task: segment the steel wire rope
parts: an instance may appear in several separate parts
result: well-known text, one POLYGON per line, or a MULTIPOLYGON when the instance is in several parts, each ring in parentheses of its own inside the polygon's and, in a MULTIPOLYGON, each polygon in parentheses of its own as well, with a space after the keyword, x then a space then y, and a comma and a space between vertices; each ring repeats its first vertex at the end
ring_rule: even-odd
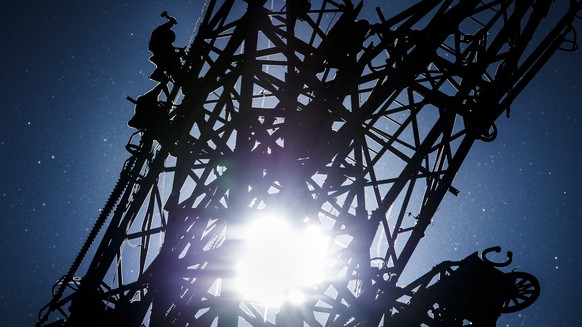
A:
POLYGON ((192 45, 196 36, 198 32, 203 19, 205 16, 209 6, 209 4, 211 0, 206 0, 201 9, 200 15, 198 17, 195 23, 194 28, 191 34, 188 44, 192 45))

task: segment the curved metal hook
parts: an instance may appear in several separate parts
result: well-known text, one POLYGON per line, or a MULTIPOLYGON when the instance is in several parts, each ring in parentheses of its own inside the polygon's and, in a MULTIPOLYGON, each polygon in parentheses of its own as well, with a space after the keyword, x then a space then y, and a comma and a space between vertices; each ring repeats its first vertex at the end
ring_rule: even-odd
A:
POLYGON ((505 267, 511 264, 513 255, 511 251, 508 251, 506 254, 508 259, 504 262, 498 262, 500 263, 494 262, 492 261, 487 258, 487 254, 494 252, 498 253, 501 251, 501 247, 499 246, 489 248, 485 249, 482 253, 482 260, 487 263, 490 264, 495 267, 505 267))
POLYGON ((496 139, 498 132, 498 130, 495 124, 493 123, 492 122, 491 126, 486 129, 479 135, 479 139, 485 142, 491 142, 496 139))

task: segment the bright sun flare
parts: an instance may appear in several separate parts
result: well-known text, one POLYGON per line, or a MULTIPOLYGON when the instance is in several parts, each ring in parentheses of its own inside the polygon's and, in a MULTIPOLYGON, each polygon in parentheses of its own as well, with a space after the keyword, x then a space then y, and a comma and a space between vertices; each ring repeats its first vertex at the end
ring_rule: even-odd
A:
POLYGON ((275 218, 264 218, 256 221, 249 227, 245 235, 245 252, 238 265, 238 271, 237 286, 244 298, 256 301, 268 306, 277 306, 287 301, 298 303, 303 301, 305 295, 302 291, 319 283, 324 277, 324 263, 326 251, 326 238, 315 228, 308 228, 304 230, 298 230, 286 224, 284 220, 275 218))

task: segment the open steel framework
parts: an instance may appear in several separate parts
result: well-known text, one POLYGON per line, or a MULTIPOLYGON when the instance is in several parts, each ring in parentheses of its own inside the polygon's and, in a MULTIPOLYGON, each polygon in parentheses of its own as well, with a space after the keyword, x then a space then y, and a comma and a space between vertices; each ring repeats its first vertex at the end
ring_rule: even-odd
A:
MULTIPOLYGON (((375 22, 358 18, 364 4, 347 1, 310 1, 208 0, 195 38, 182 58, 180 75, 174 74, 168 95, 162 102, 169 113, 169 121, 160 121, 160 128, 135 133, 127 147, 131 154, 111 195, 72 267, 54 287, 52 301, 40 312, 38 326, 243 326, 379 326, 456 326, 484 320, 454 307, 452 300, 438 300, 447 280, 469 262, 490 262, 484 257, 444 263, 409 285, 400 285, 398 281, 445 194, 457 194, 452 180, 475 141, 492 141, 497 133, 496 121, 558 48, 576 49, 572 24, 582 6, 580 0, 570 1, 570 9, 541 36, 534 34, 551 8, 551 0, 423 0, 389 19, 377 8, 375 22), (231 284, 239 245, 236 231, 256 213, 268 211, 282 212, 296 225, 318 223, 330 239, 326 280, 310 290, 306 303, 266 311, 260 304, 240 297, 231 284), (103 235, 83 276, 78 271, 98 233, 103 235), (370 247, 382 252, 371 259, 370 247)), ((511 294, 486 322, 494 325, 499 313, 519 310, 534 301, 540 289, 533 275, 514 272, 511 294)))

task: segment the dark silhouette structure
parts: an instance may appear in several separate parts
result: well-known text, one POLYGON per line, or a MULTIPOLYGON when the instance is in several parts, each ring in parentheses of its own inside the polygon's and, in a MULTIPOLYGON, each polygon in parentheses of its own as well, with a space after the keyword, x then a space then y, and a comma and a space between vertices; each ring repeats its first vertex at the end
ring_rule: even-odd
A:
POLYGON ((181 77, 182 72, 182 57, 184 53, 183 49, 179 49, 175 48, 174 43, 176 36, 172 29, 177 23, 177 20, 173 17, 168 15, 167 12, 163 12, 161 16, 167 18, 168 21, 154 29, 151 34, 148 49, 153 53, 149 60, 157 66, 150 78, 155 81, 161 82, 165 82, 170 80, 175 81, 181 77))
POLYGON ((490 326, 494 326, 500 314, 521 310, 535 301, 541 290, 536 278, 526 273, 498 269, 510 263, 494 263, 486 257, 496 247, 455 262, 444 262, 407 286, 398 282, 444 196, 460 192, 453 185, 455 175, 475 141, 494 141, 497 131, 495 123, 556 50, 576 44, 572 25, 582 6, 581 0, 570 1, 570 8, 541 35, 535 33, 551 8, 551 0, 423 0, 387 19, 381 9, 376 9, 377 20, 362 20, 363 2, 341 1, 275 1, 268 9, 261 0, 208 0, 195 39, 182 56, 174 49, 171 17, 150 47, 169 91, 161 105, 158 101, 162 86, 137 99, 146 103, 145 116, 137 109, 130 125, 138 129, 127 146, 131 156, 124 165, 118 182, 72 266, 53 289, 53 299, 40 312, 38 326, 305 326, 490 326), (286 304, 271 310, 237 293, 233 280, 241 247, 238 232, 256 213, 283 212, 295 229, 318 224, 329 239, 324 280, 304 291, 309 295, 301 304, 286 304), (100 231, 103 235, 84 271, 79 271, 100 231), (162 129, 172 137, 159 137, 162 129))

